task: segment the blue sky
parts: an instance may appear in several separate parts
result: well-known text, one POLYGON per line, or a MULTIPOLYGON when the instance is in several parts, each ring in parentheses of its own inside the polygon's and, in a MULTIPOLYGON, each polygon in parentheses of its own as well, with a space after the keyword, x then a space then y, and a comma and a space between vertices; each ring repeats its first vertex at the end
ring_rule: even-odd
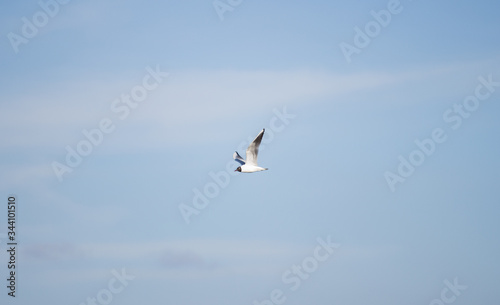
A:
POLYGON ((1 136, 0 193, 5 206, 0 211, 0 277, 7 277, 6 225, 8 195, 17 197, 17 300, 13 300, 2 287, 0 295, 3 304, 89 304, 89 298, 100 304, 421 304, 443 304, 452 299, 454 304, 497 304, 500 243, 498 239, 500 208, 499 173, 500 52, 498 3, 493 1, 360 1, 353 3, 334 1, 220 1, 234 8, 219 17, 212 1, 69 1, 65 4, 44 0, 54 11, 32 37, 23 37, 24 22, 45 14, 39 2, 8 3, 1 10, 0 130, 1 136), (267 128, 258 162, 270 171, 233 175, 237 164, 231 157, 236 149, 244 156, 244 148, 262 128, 267 128), (377 27, 372 11, 379 14, 393 5, 400 10, 362 46, 356 46, 356 26, 366 35, 367 24, 377 27), (88 152, 74 167, 67 163, 68 150, 88 152), (360 49, 347 60, 340 46, 343 42, 360 49), (14 45, 9 38, 15 33, 29 42, 14 45), (339 245, 331 254, 319 240, 339 245), (184 217, 179 208, 188 206, 197 213, 184 217), (58 177, 54 163, 70 169, 58 177), (287 280, 286 273, 301 281, 297 288, 287 280), (414 169, 402 174, 402 158, 414 169), (301 278, 293 266, 311 271, 301 278), (432 137, 436 129, 441 131, 441 144, 432 137), (415 143, 429 143, 427 153, 415 143), (388 183, 387 172, 400 178, 388 183), (94 134, 94 145, 84 133, 94 134), (458 281, 462 290, 449 288, 458 281))

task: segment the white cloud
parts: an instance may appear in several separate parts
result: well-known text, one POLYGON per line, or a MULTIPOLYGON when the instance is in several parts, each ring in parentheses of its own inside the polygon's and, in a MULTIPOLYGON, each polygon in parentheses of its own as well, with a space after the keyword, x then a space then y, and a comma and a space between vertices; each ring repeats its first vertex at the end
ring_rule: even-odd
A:
POLYGON ((173 73, 167 85, 160 92, 155 102, 156 107, 151 107, 143 114, 142 119, 150 119, 170 125, 188 122, 206 123, 211 121, 244 114, 254 115, 265 109, 293 103, 312 103, 317 99, 335 95, 355 90, 360 90, 389 84, 399 80, 399 76, 392 75, 366 74, 344 76, 315 71, 304 71, 258 71, 248 72, 224 71, 202 72, 184 72, 177 74, 173 73))
MULTIPOLYGON (((343 75, 321 71, 303 70, 281 71, 167 71, 171 74, 158 88, 148 92, 148 97, 130 112, 129 116, 121 121, 117 113, 112 112, 110 107, 113 100, 124 94, 129 94, 134 86, 139 85, 141 77, 146 74, 146 70, 138 72, 134 80, 115 80, 110 83, 78 80, 78 84, 72 82, 58 83, 55 89, 46 83, 42 97, 36 92, 29 92, 0 106, 0 128, 5 134, 0 146, 7 148, 46 148, 57 154, 63 154, 65 145, 74 145, 83 138, 82 129, 96 129, 101 118, 110 118, 117 126, 111 137, 116 138, 113 151, 141 147, 146 149, 160 146, 193 144, 204 140, 205 133, 215 134, 211 128, 222 121, 228 124, 241 121, 241 116, 258 117, 272 115, 272 108, 286 105, 311 104, 320 101, 330 100, 340 102, 343 95, 371 90, 385 90, 392 92, 403 83, 407 88, 415 83, 424 82, 430 90, 436 90, 435 82, 440 79, 455 77, 457 69, 464 69, 464 64, 451 67, 428 69, 423 68, 412 71, 395 73, 363 73, 343 75)), ((471 65, 466 68, 472 71, 478 70, 471 65)), ((164 72, 167 67, 160 67, 164 72)), ((424 87, 419 92, 426 92, 424 87)))

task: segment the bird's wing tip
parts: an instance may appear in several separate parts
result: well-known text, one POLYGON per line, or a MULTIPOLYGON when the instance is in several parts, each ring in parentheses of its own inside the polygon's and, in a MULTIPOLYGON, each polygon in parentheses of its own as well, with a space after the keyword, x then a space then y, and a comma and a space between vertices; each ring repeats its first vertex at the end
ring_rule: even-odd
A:
POLYGON ((236 150, 233 155, 233 159, 242 165, 244 165, 246 162, 238 153, 236 150))

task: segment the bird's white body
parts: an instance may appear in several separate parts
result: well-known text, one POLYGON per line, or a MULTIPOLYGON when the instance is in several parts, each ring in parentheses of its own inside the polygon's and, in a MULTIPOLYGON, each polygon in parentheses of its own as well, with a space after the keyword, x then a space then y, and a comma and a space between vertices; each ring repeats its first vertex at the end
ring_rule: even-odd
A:
POLYGON ((251 173, 261 171, 268 170, 268 168, 265 168, 257 166, 246 164, 241 166, 241 172, 244 173, 251 173))
POLYGON ((268 168, 264 168, 257 165, 257 159, 259 147, 262 140, 265 129, 263 129, 249 146, 246 151, 246 161, 236 151, 233 155, 234 159, 242 165, 235 170, 244 173, 251 173, 261 171, 268 170, 268 168))

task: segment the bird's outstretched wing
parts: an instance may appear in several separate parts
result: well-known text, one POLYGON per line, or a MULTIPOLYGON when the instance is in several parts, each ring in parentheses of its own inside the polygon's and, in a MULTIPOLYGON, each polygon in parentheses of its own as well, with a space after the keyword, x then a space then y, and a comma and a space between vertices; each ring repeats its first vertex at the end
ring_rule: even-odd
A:
POLYGON ((233 153, 233 158, 242 165, 246 164, 245 163, 245 160, 238 154, 239 153, 235 151, 234 155, 233 153))
POLYGON ((257 160, 259 148, 260 145, 265 131, 265 129, 263 129, 257 136, 249 146, 246 151, 246 162, 248 165, 252 165, 257 166, 257 160))

